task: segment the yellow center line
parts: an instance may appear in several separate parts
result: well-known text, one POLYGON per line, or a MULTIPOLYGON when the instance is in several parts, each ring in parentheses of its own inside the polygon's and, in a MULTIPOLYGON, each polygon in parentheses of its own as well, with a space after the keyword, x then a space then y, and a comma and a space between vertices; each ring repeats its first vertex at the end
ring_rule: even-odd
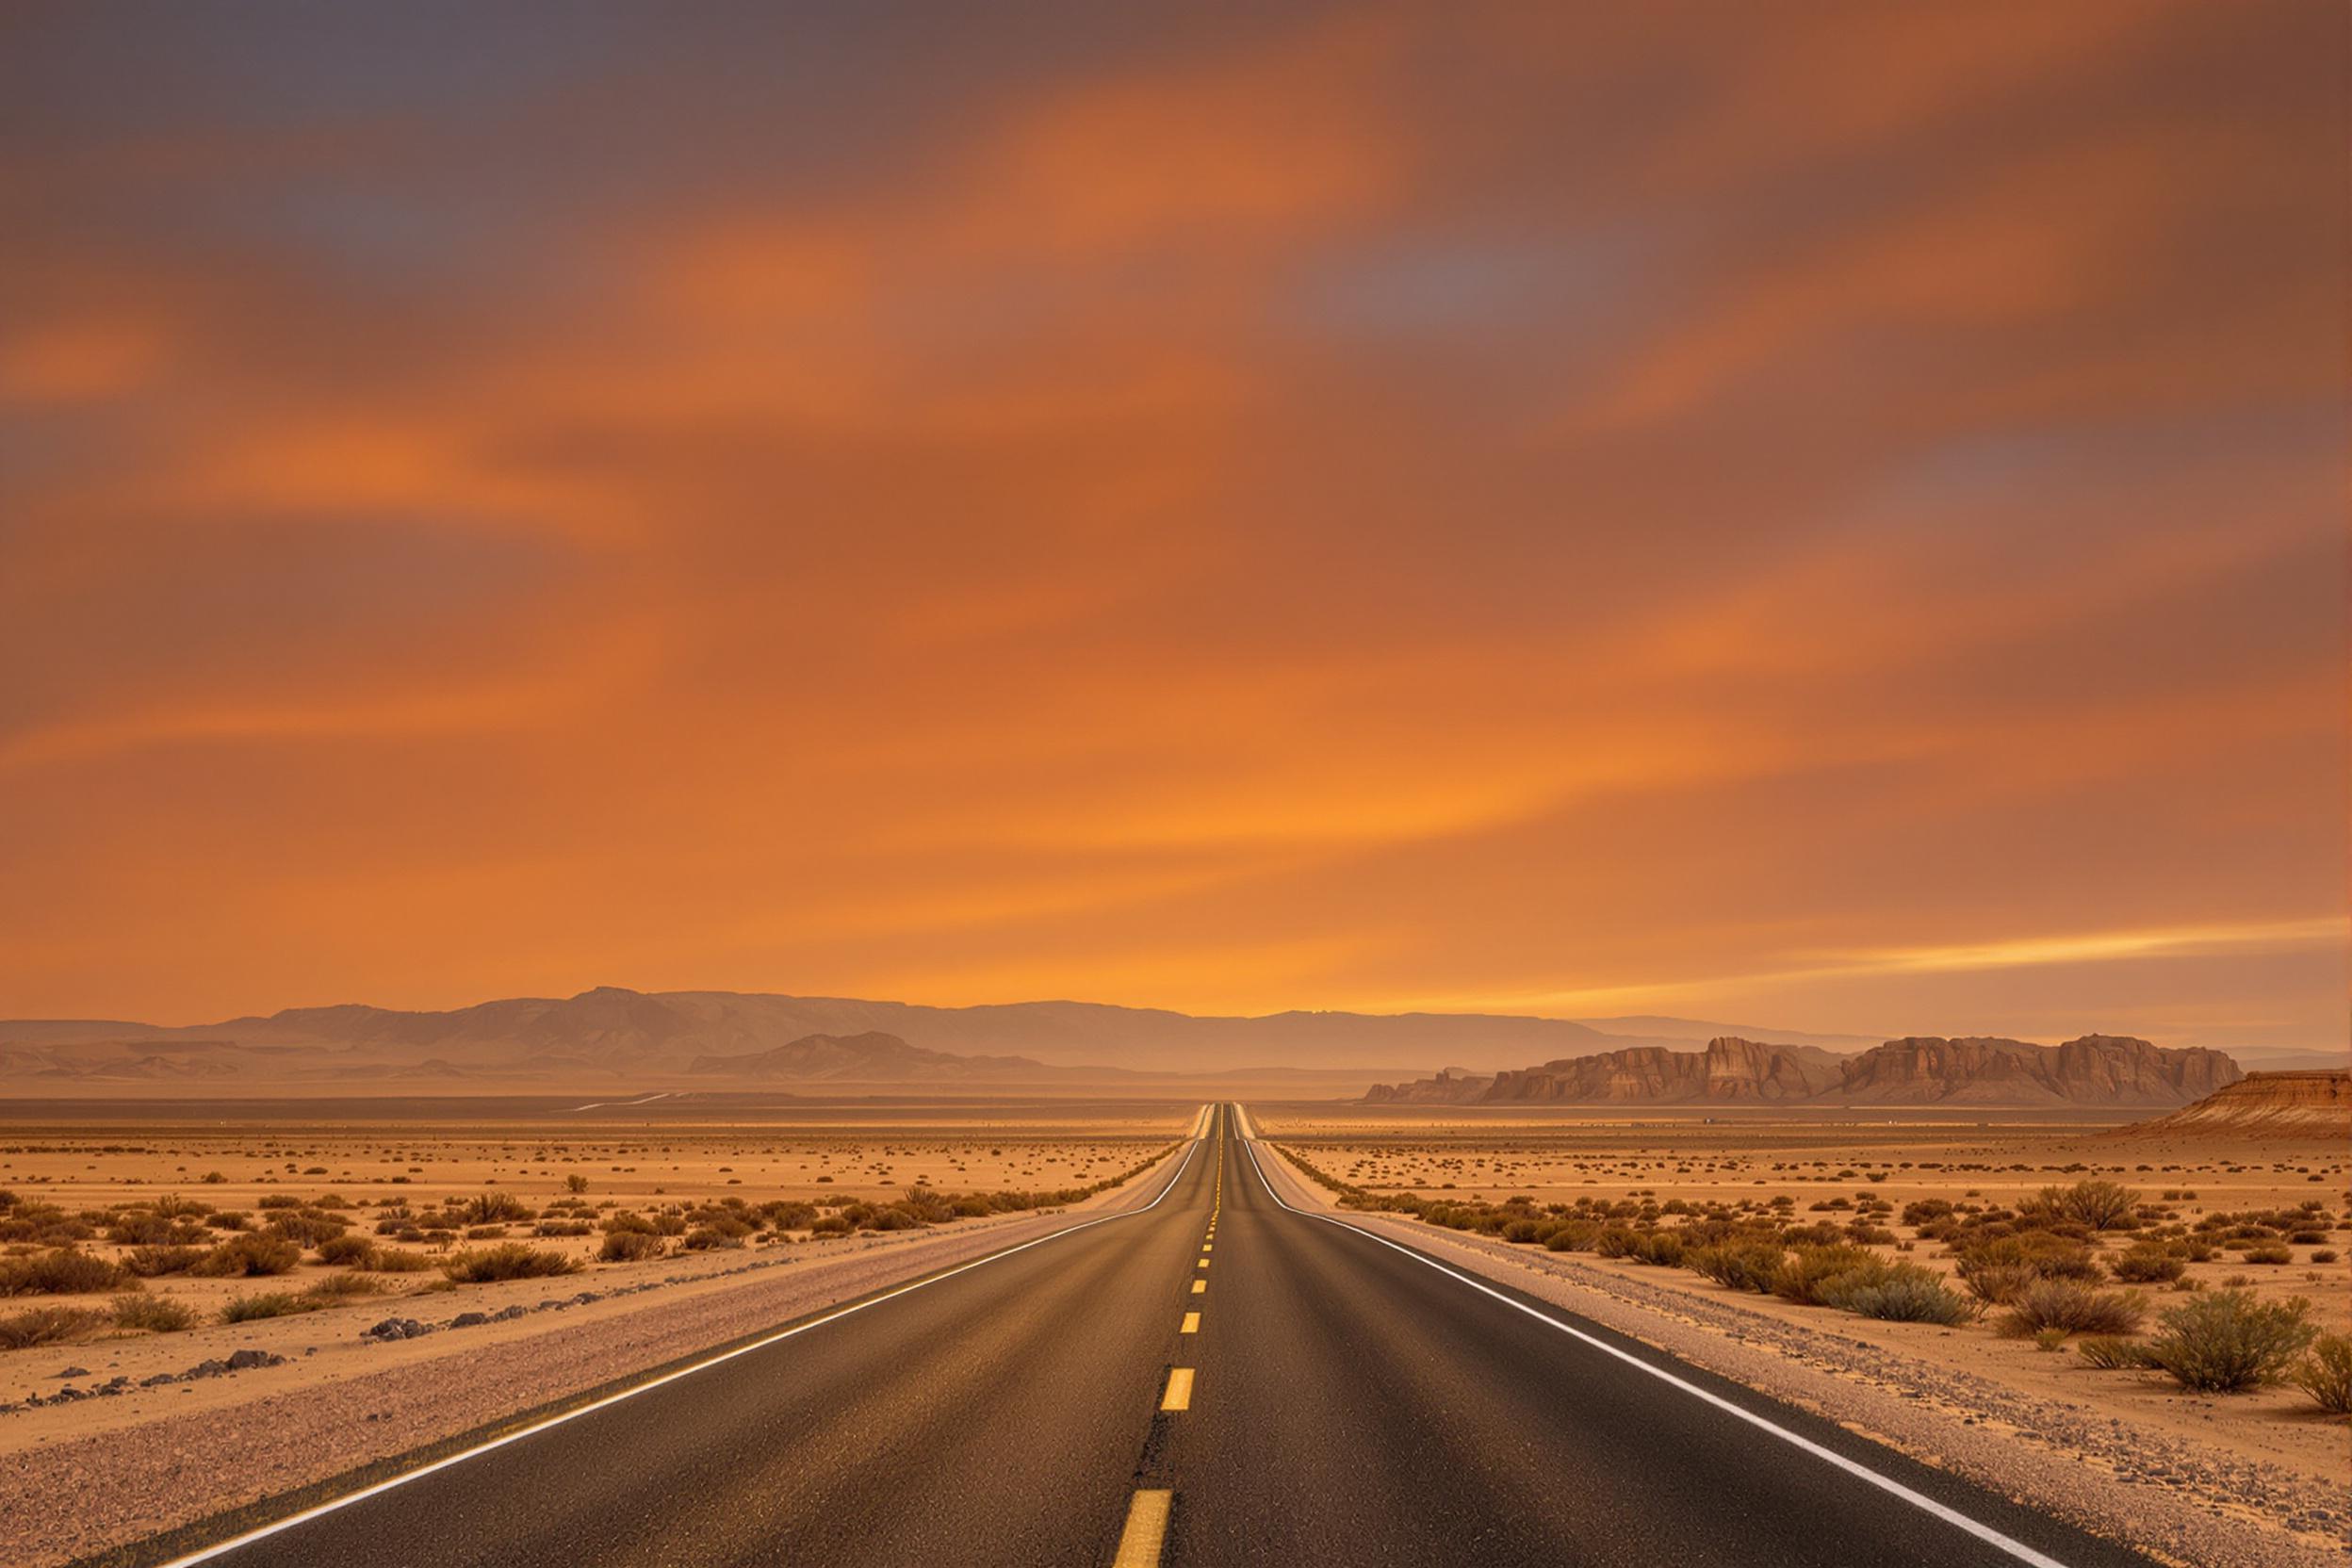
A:
POLYGON ((1207 1282, 1203 1280, 1195 1280, 1192 1288, 1192 1294, 1204 1294, 1207 1287, 1207 1282))
POLYGON ((1197 1260, 1197 1267, 1200 1269, 1207 1269, 1210 1266, 1210 1260, 1204 1257, 1197 1260))
POLYGON ((1158 1568, 1172 1502, 1172 1492, 1166 1490, 1138 1490, 1133 1496, 1114 1562, 1114 1568, 1158 1568))
POLYGON ((1181 1412, 1188 1410, 1191 1402, 1195 1371, 1187 1367, 1177 1367, 1170 1370, 1168 1385, 1160 1408, 1164 1412, 1181 1412))
POLYGON ((1196 1311, 1184 1313, 1180 1332, 1185 1334, 1196 1334, 1199 1331, 1201 1314, 1196 1311))

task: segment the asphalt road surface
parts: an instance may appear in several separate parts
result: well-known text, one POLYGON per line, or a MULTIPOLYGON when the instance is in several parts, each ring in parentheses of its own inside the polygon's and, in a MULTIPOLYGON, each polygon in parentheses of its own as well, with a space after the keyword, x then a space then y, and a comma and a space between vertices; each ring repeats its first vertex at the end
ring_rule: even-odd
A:
POLYGON ((585 1568, 1111 1564, 1619 1565, 2146 1564, 2139 1557, 1522 1295, 1279 1200, 1230 1107, 1222 1108, 1155 1203, 954 1271, 841 1318, 189 1559, 247 1568, 585 1568))

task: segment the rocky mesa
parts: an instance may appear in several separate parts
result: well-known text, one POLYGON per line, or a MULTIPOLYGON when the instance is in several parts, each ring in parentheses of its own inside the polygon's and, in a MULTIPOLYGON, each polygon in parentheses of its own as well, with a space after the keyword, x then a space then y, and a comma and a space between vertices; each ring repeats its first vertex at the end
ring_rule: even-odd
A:
POLYGON ((2352 1070, 2254 1072, 2164 1117, 2115 1131, 2115 1136, 2163 1136, 2329 1139, 2352 1138, 2352 1070))
POLYGON ((1571 1103, 1807 1102, 1844 1104, 2072 1104, 2180 1106, 2240 1081, 2243 1072, 2228 1054, 2204 1048, 2163 1048, 2134 1037, 2092 1035, 2051 1046, 1999 1037, 1911 1037, 1891 1040, 1845 1059, 1820 1049, 1719 1037, 1699 1053, 1642 1046, 1496 1073, 1491 1081, 1453 1070, 1410 1084, 1375 1086, 1366 1102, 1571 1103))

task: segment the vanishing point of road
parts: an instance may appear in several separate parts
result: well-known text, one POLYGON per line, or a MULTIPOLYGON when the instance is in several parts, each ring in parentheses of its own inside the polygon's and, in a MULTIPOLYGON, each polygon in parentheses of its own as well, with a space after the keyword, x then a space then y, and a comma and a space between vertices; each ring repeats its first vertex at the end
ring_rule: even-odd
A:
POLYGON ((1281 1198, 1235 1107, 1216 1106, 1152 1201, 885 1292, 860 1309, 812 1314, 808 1327, 178 1560, 242 1568, 902 1568, 1200 1565, 2145 1565, 2148 1560, 1541 1301, 1281 1198))

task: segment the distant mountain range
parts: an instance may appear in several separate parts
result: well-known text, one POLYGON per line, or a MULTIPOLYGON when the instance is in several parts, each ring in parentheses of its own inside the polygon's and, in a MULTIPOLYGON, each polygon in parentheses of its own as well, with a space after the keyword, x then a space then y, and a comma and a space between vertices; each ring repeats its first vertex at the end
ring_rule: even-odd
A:
MULTIPOLYGON (((1489 1014, 1288 1012, 1260 1017, 1218 1017, 1063 1001, 954 1008, 852 999, 710 991, 641 992, 607 986, 566 998, 513 998, 445 1011, 410 1011, 354 1004, 301 1008, 184 1028, 120 1021, 0 1021, 0 1091, 51 1093, 199 1084, 210 1091, 397 1085, 409 1093, 438 1084, 472 1093, 578 1085, 723 1087, 728 1081, 1014 1088, 1086 1086, 1164 1093, 1207 1079, 1304 1098, 1359 1094, 1383 1074, 1427 1071, 1430 1063, 1544 1062, 1544 1069, 1474 1072, 1392 1088, 1395 1099, 1541 1098, 1688 1098, 1693 1071, 1729 1081, 1752 1070, 1690 1066, 1725 1040, 1756 1054, 1752 1075, 1775 1097, 1808 1098, 1846 1071, 1847 1056, 1884 1061, 1880 1039, 1649 1016, 1578 1021, 1489 1014)), ((2012 1051, 1971 1070, 1977 1081, 2022 1084, 2012 1051)), ((1915 1094, 1855 1079, 1853 1096, 1915 1094)))
POLYGON ((2016 1104, 2184 1105, 2238 1081, 2243 1072, 2230 1055, 2205 1049, 2164 1049, 2132 1037, 2084 1036, 2054 1047, 1999 1037, 1918 1037, 1890 1040, 1843 1059, 1817 1047, 1760 1043, 1739 1037, 1717 1037, 1697 1053, 1639 1047, 1548 1062, 1540 1067, 1488 1075, 1446 1072, 1412 1083, 1376 1086, 1364 1097, 1372 1103, 1582 1103, 1798 1102, 1852 1104, 2016 1104))

